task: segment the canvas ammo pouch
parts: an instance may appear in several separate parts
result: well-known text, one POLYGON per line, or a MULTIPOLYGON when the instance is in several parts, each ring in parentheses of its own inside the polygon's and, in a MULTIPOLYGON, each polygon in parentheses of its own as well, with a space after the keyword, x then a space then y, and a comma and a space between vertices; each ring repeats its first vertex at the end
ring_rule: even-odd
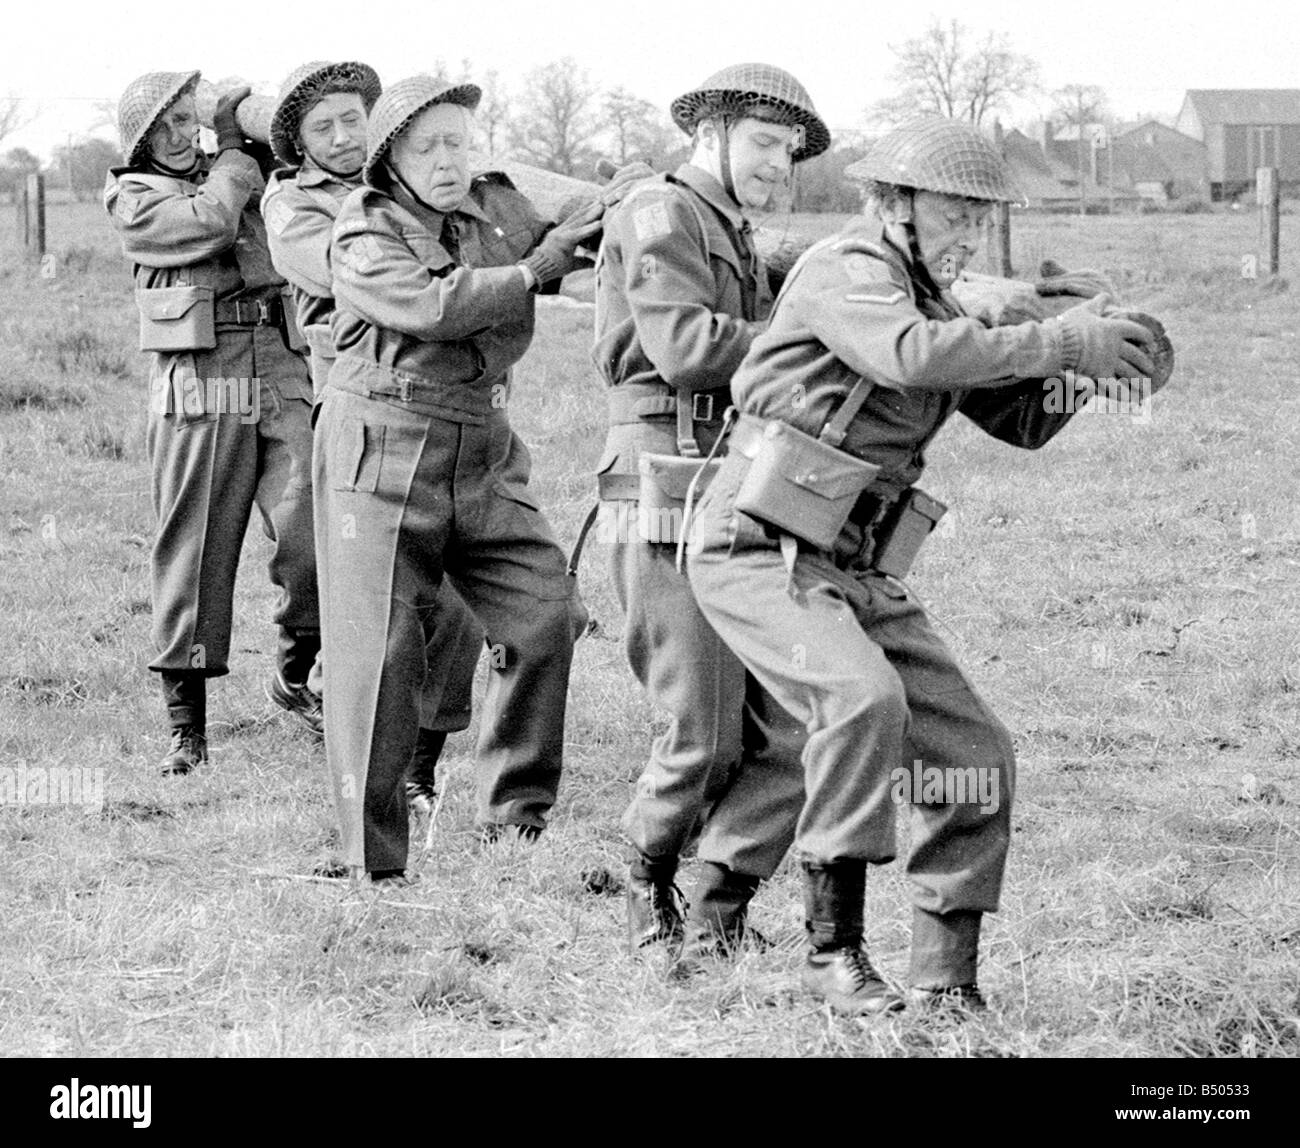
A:
POLYGON ((694 434, 695 395, 679 390, 676 395, 677 439, 679 453, 675 455, 642 451, 638 460, 639 479, 638 512, 640 536, 644 541, 654 543, 678 543, 681 537, 689 488, 695 483, 694 498, 699 499, 721 466, 721 458, 704 458, 694 434))
POLYGON ((913 486, 904 491, 886 513, 874 532, 874 547, 870 567, 884 574, 900 579, 907 575, 922 544, 946 512, 947 506, 913 486))
POLYGON ((215 296, 212 287, 193 285, 137 290, 136 299, 140 315, 140 350, 145 351, 172 352, 211 350, 217 347, 215 327, 215 296))
POLYGON ((879 474, 880 467, 839 449, 849 426, 873 385, 861 378, 817 439, 780 420, 761 421, 745 415, 741 424, 751 431, 763 426, 748 469, 738 488, 734 508, 822 550, 831 550, 858 498, 879 474))

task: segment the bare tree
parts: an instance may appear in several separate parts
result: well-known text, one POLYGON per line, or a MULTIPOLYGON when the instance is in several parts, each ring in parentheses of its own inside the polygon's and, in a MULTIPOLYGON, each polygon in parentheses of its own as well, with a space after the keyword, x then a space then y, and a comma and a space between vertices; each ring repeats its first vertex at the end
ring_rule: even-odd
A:
POLYGON ((1086 214, 1087 200, 1086 173, 1087 168, 1086 157, 1090 144, 1085 140, 1087 125, 1099 123, 1107 114, 1107 100, 1104 90, 1094 85, 1070 84, 1052 93, 1055 112, 1066 123, 1077 128, 1077 166, 1080 208, 1080 214, 1086 214))
POLYGON ((485 148, 488 155, 493 155, 505 146, 507 124, 510 113, 509 98, 497 72, 491 69, 484 76, 481 85, 483 94, 476 116, 477 121, 483 133, 485 148))
POLYGON ((979 42, 971 42, 969 30, 954 19, 945 26, 935 20, 923 35, 897 47, 890 45, 898 61, 891 76, 898 88, 898 94, 875 104, 871 118, 890 124, 926 112, 967 120, 978 126, 988 114, 1004 108, 1009 99, 1029 93, 1036 85, 1037 65, 1031 58, 1013 51, 1005 34, 989 32, 979 42))
POLYGON ((602 106, 604 124, 611 147, 611 157, 621 165, 640 158, 652 164, 661 164, 668 152, 672 151, 676 143, 676 131, 653 103, 629 92, 621 86, 607 93, 602 106))
POLYGON ((585 70, 579 68, 574 59, 566 57, 533 70, 526 77, 519 104, 524 110, 511 126, 511 138, 522 157, 544 168, 567 175, 573 175, 581 168, 589 166, 591 158, 590 143, 597 131, 593 107, 598 91, 585 70))
POLYGON ((12 92, 0 99, 0 142, 30 124, 39 114, 40 108, 12 92))

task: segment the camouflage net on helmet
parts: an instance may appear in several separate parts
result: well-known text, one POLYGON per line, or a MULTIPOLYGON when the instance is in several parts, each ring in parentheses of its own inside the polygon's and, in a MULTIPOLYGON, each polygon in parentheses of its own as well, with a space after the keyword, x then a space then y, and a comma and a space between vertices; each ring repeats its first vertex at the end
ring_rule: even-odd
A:
POLYGON ((382 89, 378 74, 367 65, 357 62, 334 63, 317 61, 302 66, 292 72, 282 85, 271 123, 270 141, 277 157, 284 163, 295 164, 303 159, 298 137, 303 116, 325 96, 334 93, 359 93, 368 114, 381 94, 382 89))
POLYGON ((671 105, 671 115, 677 126, 687 134, 692 134, 700 120, 715 116, 738 118, 749 116, 804 130, 804 140, 793 156, 795 163, 823 153, 830 145, 830 133, 817 113, 807 91, 794 76, 782 69, 766 64, 748 63, 728 67, 709 77, 700 87, 677 98, 671 105))
POLYGON ((375 176, 392 142, 424 109, 439 103, 450 103, 462 106, 473 112, 481 100, 481 89, 472 83, 450 84, 426 75, 419 75, 399 81, 386 89, 375 105, 369 123, 367 137, 368 156, 363 172, 363 182, 373 185, 375 176))
POLYGON ((154 72, 143 75, 132 81, 123 93, 118 106, 118 124, 124 161, 128 166, 136 163, 145 147, 149 134, 170 106, 183 95, 192 92, 200 79, 200 71, 187 72, 154 72))
POLYGON ((971 125, 940 117, 927 117, 911 121, 887 133, 871 148, 866 156, 846 169, 846 176, 863 182, 944 193, 982 201, 1017 203, 1023 201, 1023 195, 1014 185, 1008 167, 992 143, 971 125))

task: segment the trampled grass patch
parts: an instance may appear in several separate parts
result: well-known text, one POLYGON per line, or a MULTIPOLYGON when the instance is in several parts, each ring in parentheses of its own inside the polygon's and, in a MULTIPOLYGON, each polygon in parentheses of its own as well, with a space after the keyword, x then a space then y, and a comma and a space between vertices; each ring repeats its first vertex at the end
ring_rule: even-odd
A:
MULTIPOLYGON (((932 444, 924 486, 953 508, 910 580, 952 648, 1016 737, 1019 759, 1014 839, 1002 911, 987 922, 982 981, 995 1006, 987 1019, 966 1025, 835 1019, 796 987, 803 929, 799 881, 790 863, 757 896, 753 920, 776 946, 684 985, 625 955, 620 816, 659 723, 623 663, 620 620, 598 541, 588 543, 580 583, 598 628, 579 644, 569 711, 566 776, 551 827, 535 847, 479 847, 473 830, 471 736, 451 738, 429 850, 416 826, 417 885, 375 896, 326 875, 337 858, 321 752, 262 697, 275 645, 261 528, 250 530, 238 596, 231 674, 211 691, 212 765, 182 781, 155 774, 166 739, 157 684, 148 673, 149 480, 144 448, 145 357, 137 355, 129 276, 101 214, 89 205, 49 211, 55 277, 12 264, 1 278, 0 338, 10 366, 0 384, 0 564, 0 768, 102 771, 102 800, 1 807, 0 1046, 13 1055, 620 1055, 983 1057, 1297 1056, 1300 923, 1300 535, 1296 299, 1289 285, 1242 277, 1255 221, 1235 215, 1016 218, 1014 258, 1022 274, 1046 256, 1110 273, 1133 303, 1163 319, 1178 350, 1177 375, 1142 422, 1121 414, 1084 415, 1041 452, 1017 452, 957 423, 932 444)), ((589 359, 590 310, 547 304, 535 347, 516 373, 512 415, 534 455, 534 486, 567 547, 590 506, 606 408, 589 359)), ((910 930, 905 878, 894 864, 869 874, 867 916, 872 955, 889 976, 905 975, 910 930)), ((1283 218, 1284 276, 1299 275, 1300 216, 1283 218)), ((780 225, 811 230, 825 224, 799 216, 780 225)))

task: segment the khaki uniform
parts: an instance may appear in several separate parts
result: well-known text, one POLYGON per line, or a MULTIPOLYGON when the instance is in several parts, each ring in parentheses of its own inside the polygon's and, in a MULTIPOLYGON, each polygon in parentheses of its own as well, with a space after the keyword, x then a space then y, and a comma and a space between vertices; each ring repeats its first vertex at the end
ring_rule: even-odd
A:
POLYGON ((416 737, 424 655, 445 574, 487 631, 490 663, 486 704, 500 719, 484 724, 478 747, 478 819, 483 823, 542 827, 556 794, 562 766, 564 721, 573 644, 587 618, 550 527, 527 488, 529 456, 506 416, 510 368, 526 351, 533 333, 534 299, 516 262, 534 246, 546 228, 526 200, 501 177, 479 177, 461 209, 443 216, 398 191, 395 196, 364 186, 346 198, 335 226, 331 257, 337 306, 332 322, 337 357, 329 376, 317 426, 317 537, 324 574, 327 756, 340 812, 345 863, 371 871, 404 868, 407 854, 407 814, 401 783, 416 737))
MULTIPOLYGON (((977 768, 997 794, 997 805, 926 800, 914 805, 908 871, 914 904, 933 913, 997 908, 1008 842, 1015 766, 1011 741, 903 586, 872 569, 872 528, 851 518, 830 553, 801 543, 789 564, 776 529, 734 509, 735 496, 759 441, 758 422, 738 425, 720 473, 700 504, 689 571, 702 611, 751 672, 810 732, 804 756, 807 795, 795 842, 804 861, 820 866, 853 859, 882 863, 894 858, 896 770, 977 768)), ((1001 440, 1031 449, 1049 441, 1070 416, 1045 413, 1041 379, 1059 372, 1062 363, 1060 331, 1047 323, 991 330, 964 316, 950 295, 929 293, 912 275, 909 262, 881 237, 880 225, 863 220, 813 250, 788 284, 767 332, 758 338, 732 384, 736 404, 746 415, 783 419, 815 435, 862 375, 876 383, 850 428, 843 449, 882 466, 880 486, 908 487, 922 474, 925 448, 949 417, 959 411, 1001 440)), ((724 799, 712 816, 718 824, 746 814, 724 799)))
MULTIPOLYGON (((318 399, 323 392, 334 357, 330 323, 335 307, 329 249, 334 223, 343 200, 360 182, 343 180, 308 160, 299 168, 280 169, 270 177, 262 203, 272 261, 289 284, 296 309, 298 324, 310 348, 313 386, 318 399)), ((467 729, 472 715, 472 680, 483 645, 482 629, 448 582, 443 588, 434 632, 427 648, 427 674, 420 704, 422 728, 444 732, 467 729)))
POLYGON ((669 728, 656 739, 623 823, 630 840, 644 857, 677 857, 691 841, 710 805, 724 793, 744 760, 752 761, 749 778, 763 777, 763 798, 732 803, 746 818, 718 831, 706 824, 698 848, 699 857, 753 877, 770 877, 790 844, 802 799, 801 730, 758 687, 700 614, 687 579, 675 569, 675 544, 640 539, 634 497, 640 452, 679 454, 678 397, 684 395, 691 408, 690 430, 699 450, 706 453, 716 440, 729 399, 728 384, 772 306, 766 275, 741 212, 713 176, 689 164, 635 189, 607 219, 597 275, 596 366, 609 388, 610 429, 599 470, 603 502, 598 537, 609 543, 612 580, 626 619, 624 645, 633 672, 657 708, 669 715, 669 728))
POLYGON ((207 677, 227 674, 236 568, 252 505, 257 504, 274 547, 268 574, 281 592, 272 618, 281 628, 281 668, 301 682, 320 642, 311 498, 311 387, 304 358, 289 349, 283 322, 259 323, 258 316, 276 315, 284 282, 272 266, 256 201, 263 182, 255 161, 238 151, 226 150, 192 179, 155 174, 141 169, 113 169, 105 187, 105 204, 141 291, 177 285, 210 286, 216 291, 216 349, 152 355, 147 446, 153 471, 152 498, 158 525, 152 556, 153 638, 157 653, 149 668, 160 671, 202 671, 207 677), (211 399, 221 393, 221 402, 244 408, 220 412, 211 399), (210 380, 236 380, 218 393, 210 380))

